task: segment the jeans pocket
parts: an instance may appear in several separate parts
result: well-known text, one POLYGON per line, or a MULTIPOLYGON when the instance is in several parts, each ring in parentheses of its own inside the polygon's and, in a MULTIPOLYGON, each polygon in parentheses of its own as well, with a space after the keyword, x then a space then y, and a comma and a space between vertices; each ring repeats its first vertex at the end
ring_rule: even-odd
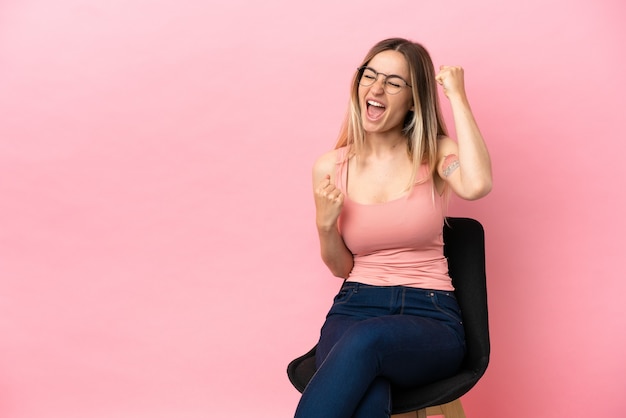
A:
POLYGON ((462 314, 459 306, 455 296, 451 292, 445 291, 431 291, 430 295, 432 300, 433 304, 438 311, 446 316, 457 324, 462 324, 462 314))
POLYGON ((343 304, 348 302, 352 296, 357 290, 357 286, 356 283, 345 283, 334 298, 333 304, 343 304))

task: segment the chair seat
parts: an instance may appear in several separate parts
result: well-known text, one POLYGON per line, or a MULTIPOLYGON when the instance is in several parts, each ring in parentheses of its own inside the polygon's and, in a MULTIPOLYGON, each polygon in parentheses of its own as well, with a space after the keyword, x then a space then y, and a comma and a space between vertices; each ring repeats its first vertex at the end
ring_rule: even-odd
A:
MULTIPOLYGON (((414 411, 455 401, 470 390, 482 376, 481 369, 473 370, 463 369, 452 377, 429 384, 411 388, 392 388, 392 400, 393 410, 396 414, 408 411, 414 411)), ((292 384, 298 391, 303 392, 316 370, 315 363, 315 354, 317 345, 312 350, 291 362, 288 367, 288 375, 292 384)), ((483 359, 484 368, 487 368, 488 356, 483 359)))

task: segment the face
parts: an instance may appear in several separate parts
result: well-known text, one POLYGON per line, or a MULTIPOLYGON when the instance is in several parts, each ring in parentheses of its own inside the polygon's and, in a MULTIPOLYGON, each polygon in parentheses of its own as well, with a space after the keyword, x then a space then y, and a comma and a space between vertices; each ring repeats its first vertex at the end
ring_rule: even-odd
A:
MULTIPOLYGON (((413 109, 412 89, 400 81, 403 86, 397 94, 389 94, 385 88, 385 75, 392 76, 398 76, 410 84, 409 67, 403 55, 396 51, 389 50, 377 53, 366 65, 379 74, 375 82, 368 86, 358 85, 358 94, 361 110, 361 117, 364 129, 367 133, 374 133, 401 132, 406 114, 413 109)), ((395 84, 400 80, 388 79, 395 84)), ((370 75, 369 81, 374 80, 370 75)))

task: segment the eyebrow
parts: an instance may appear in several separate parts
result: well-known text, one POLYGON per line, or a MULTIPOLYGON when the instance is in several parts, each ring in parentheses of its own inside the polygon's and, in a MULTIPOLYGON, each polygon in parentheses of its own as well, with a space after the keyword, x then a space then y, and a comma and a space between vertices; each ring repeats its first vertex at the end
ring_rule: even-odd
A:
POLYGON ((381 74, 387 77, 387 78, 391 77, 395 77, 399 78, 404 81, 407 85, 409 85, 408 81, 403 77, 399 75, 395 74, 388 74, 377 71, 377 70, 370 66, 367 65, 362 67, 365 69, 369 69, 377 73, 377 74, 381 74))

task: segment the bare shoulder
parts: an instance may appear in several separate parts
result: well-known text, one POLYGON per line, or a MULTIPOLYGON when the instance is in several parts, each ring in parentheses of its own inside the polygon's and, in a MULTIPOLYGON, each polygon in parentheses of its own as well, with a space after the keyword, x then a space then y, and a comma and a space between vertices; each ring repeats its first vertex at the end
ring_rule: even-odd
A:
POLYGON ((331 176, 331 180, 334 180, 336 163, 337 162, 338 150, 334 149, 318 157, 313 166, 313 179, 314 185, 317 184, 327 175, 331 176))

